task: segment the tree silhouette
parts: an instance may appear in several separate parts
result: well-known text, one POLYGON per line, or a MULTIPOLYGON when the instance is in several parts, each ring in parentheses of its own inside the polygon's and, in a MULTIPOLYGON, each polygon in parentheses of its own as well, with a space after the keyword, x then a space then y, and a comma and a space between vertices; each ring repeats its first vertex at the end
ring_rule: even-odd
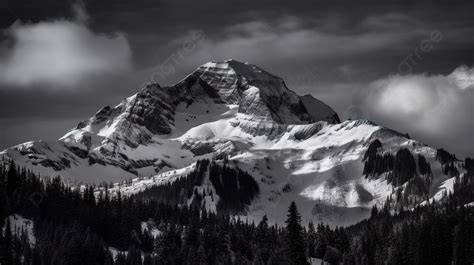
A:
POLYGON ((297 209, 295 202, 292 202, 288 210, 287 218, 286 223, 286 231, 285 244, 286 252, 291 264, 298 264, 296 265, 308 264, 308 262, 305 254, 306 250, 305 242, 304 240, 303 229, 301 225, 301 217, 297 209))

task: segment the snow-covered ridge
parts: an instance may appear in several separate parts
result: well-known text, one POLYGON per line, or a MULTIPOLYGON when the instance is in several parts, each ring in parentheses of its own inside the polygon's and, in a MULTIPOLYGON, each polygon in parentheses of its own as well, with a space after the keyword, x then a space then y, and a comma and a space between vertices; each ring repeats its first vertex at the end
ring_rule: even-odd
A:
POLYGON ((249 207, 247 218, 258 218, 265 214, 272 220, 284 221, 286 208, 292 200, 297 202, 305 220, 326 221, 336 224, 348 224, 366 217, 373 205, 380 205, 398 189, 388 182, 385 175, 370 180, 363 175, 364 162, 363 157, 369 145, 377 138, 383 143, 383 152, 393 154, 402 148, 407 148, 415 155, 423 155, 431 165, 434 177, 430 187, 430 198, 442 198, 441 190, 450 188, 452 176, 445 175, 436 157, 436 150, 418 142, 407 138, 402 134, 364 120, 351 120, 340 122, 336 113, 327 105, 309 95, 300 96, 287 88, 283 80, 254 65, 230 60, 222 62, 210 62, 201 66, 174 86, 162 87, 157 84, 148 84, 135 94, 125 99, 114 107, 104 107, 93 116, 81 122, 57 141, 37 141, 24 143, 0 152, 0 157, 14 160, 18 164, 44 176, 61 176, 64 181, 74 185, 132 181, 129 185, 115 185, 115 189, 127 194, 137 193, 153 185, 159 185, 187 175, 197 160, 205 159, 221 160, 225 158, 253 176, 260 186, 260 194, 249 207))
POLYGON ((325 104, 309 96, 300 97, 286 87, 283 80, 251 64, 229 60, 224 62, 210 62, 201 66, 176 85, 169 87, 161 87, 157 84, 148 84, 137 93, 125 99, 114 107, 104 107, 92 117, 81 122, 56 142, 29 142, 6 150, 1 153, 8 158, 12 158, 43 175, 59 175, 74 183, 91 183, 116 181, 142 175, 151 175, 167 168, 180 168, 194 161, 194 156, 217 149, 223 152, 234 150, 251 143, 243 141, 232 141, 232 137, 238 137, 241 132, 249 134, 245 137, 264 137, 269 134, 278 137, 292 124, 309 124, 321 121, 335 124, 339 121, 336 113, 325 104), (219 133, 214 142, 204 145, 198 141, 186 139, 204 125, 212 122, 213 130, 219 133), (223 128, 228 128, 229 135, 223 135, 223 128))

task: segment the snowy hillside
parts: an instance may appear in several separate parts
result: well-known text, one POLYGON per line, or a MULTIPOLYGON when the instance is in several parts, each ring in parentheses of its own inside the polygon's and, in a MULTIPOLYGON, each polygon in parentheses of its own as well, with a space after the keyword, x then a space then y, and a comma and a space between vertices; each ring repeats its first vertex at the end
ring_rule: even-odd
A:
MULTIPOLYGON (((381 205, 390 197, 395 200, 394 207, 400 207, 402 198, 407 201, 402 205, 421 203, 428 198, 442 199, 444 191, 452 189, 454 177, 463 175, 462 163, 454 159, 442 160, 437 150, 366 120, 340 122, 336 113, 327 105, 309 95, 299 96, 287 88, 283 80, 251 64, 230 60, 223 62, 210 62, 203 65, 174 86, 161 88, 158 84, 149 84, 114 107, 105 107, 54 142, 37 141, 21 144, 3 151, 0 155, 44 176, 61 176, 63 180, 75 185, 109 182, 117 183, 112 190, 130 195, 189 175, 194 169, 196 161, 206 159, 247 172, 258 183, 259 193, 240 215, 259 220, 265 214, 273 221, 282 222, 286 217, 286 207, 293 201, 297 202, 305 222, 312 220, 346 225, 367 217, 373 205, 381 205), (414 157, 415 168, 408 171, 398 165, 379 166, 384 156, 395 162, 406 157, 402 148, 414 157), (381 145, 374 148, 368 159, 366 154, 376 139, 381 145), (409 178, 399 178, 400 171, 413 173, 409 178), (429 165, 430 171, 421 170, 419 165, 429 165), (373 163, 377 169, 370 168, 370 175, 366 172, 373 163)), ((201 187, 195 186, 199 193, 206 198, 208 190, 214 190, 214 185, 204 176, 201 187)), ((214 211, 220 198, 214 191, 212 196, 203 200, 203 206, 214 211)))
POLYGON ((255 66, 231 60, 220 63, 206 63, 173 87, 161 87, 157 84, 148 84, 137 93, 125 99, 115 107, 104 107, 89 119, 83 121, 56 142, 46 142, 40 141, 24 143, 6 150, 2 154, 45 176, 58 175, 75 184, 86 183, 114 182, 138 176, 150 176, 167 169, 184 167, 194 161, 200 156, 218 151, 224 152, 228 149, 240 148, 230 139, 244 133, 254 137, 266 135, 278 136, 287 124, 306 124, 322 121, 336 124, 339 120, 336 113, 325 104, 309 96, 300 97, 286 87, 282 79, 274 76, 255 66), (202 133, 195 138, 200 141, 213 135, 214 141, 209 141, 205 144, 188 139, 202 133))

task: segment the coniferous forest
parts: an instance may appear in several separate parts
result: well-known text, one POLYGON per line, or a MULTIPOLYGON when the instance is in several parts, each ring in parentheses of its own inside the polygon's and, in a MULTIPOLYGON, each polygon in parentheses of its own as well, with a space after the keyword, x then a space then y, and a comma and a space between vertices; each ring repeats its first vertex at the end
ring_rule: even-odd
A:
MULTIPOLYGON (((331 228, 326 224, 302 224, 296 203, 289 204, 286 224, 282 226, 270 224, 265 216, 259 223, 252 223, 229 217, 228 211, 241 211, 247 202, 258 194, 258 187, 252 181, 251 176, 244 172, 227 167, 221 167, 209 161, 199 161, 195 172, 167 186, 156 187, 133 196, 112 195, 107 188, 87 187, 80 189, 65 186, 59 179, 42 179, 12 163, 0 171, 0 225, 6 229, 0 235, 0 264, 177 264, 309 264, 310 258, 316 258, 330 264, 471 264, 474 260, 474 208, 465 206, 474 200, 474 162, 467 158, 465 165, 468 171, 467 175, 456 183, 454 193, 448 195, 442 203, 423 205, 411 210, 401 210, 395 213, 387 206, 380 209, 373 208, 370 218, 350 227, 342 228, 331 228), (217 213, 207 212, 197 204, 183 205, 183 199, 193 196, 193 187, 200 182, 207 166, 211 168, 210 180, 217 186, 217 193, 239 197, 238 204, 224 200, 217 213), (17 214, 33 221, 35 242, 31 244, 25 230, 11 231, 10 215, 17 214), (155 194, 180 194, 161 197, 155 194), (152 228, 143 230, 144 222, 152 228), (226 181, 221 180, 223 175, 230 176, 226 181), (237 185, 236 180, 241 177, 243 181, 237 185), (245 193, 236 186, 245 188, 245 193)), ((396 156, 401 160, 412 159, 402 152, 396 156)), ((396 163, 387 167, 397 167, 396 163)))
POLYGON ((474 265, 474 0, 335 0, 238 0, 232 2, 221 0, 0 0, 0 185, 0 265, 474 265))

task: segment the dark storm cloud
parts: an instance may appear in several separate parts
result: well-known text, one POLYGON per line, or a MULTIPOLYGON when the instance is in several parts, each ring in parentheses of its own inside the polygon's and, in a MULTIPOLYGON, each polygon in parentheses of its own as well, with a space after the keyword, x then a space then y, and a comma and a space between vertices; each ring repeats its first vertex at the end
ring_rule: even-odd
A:
MULTIPOLYGON (((163 85, 172 84, 206 61, 231 58, 256 64, 269 71, 284 78, 290 88, 300 93, 310 93, 332 105, 342 116, 351 105, 360 102, 358 92, 373 86, 375 80, 386 80, 390 74, 398 71, 400 63, 418 47, 435 30, 442 33, 443 39, 412 65, 410 74, 417 75, 427 72, 429 76, 448 75, 460 65, 474 65, 474 23, 472 19, 473 1, 461 1, 383 1, 299 1, 261 0, 226 1, 208 0, 195 1, 175 0, 140 0, 134 1, 116 0, 84 1, 88 17, 87 29, 92 36, 109 36, 120 31, 129 44, 133 69, 126 74, 115 75, 96 75, 81 81, 66 90, 59 85, 55 91, 45 90, 44 84, 30 84, 31 88, 42 86, 31 94, 10 88, 0 89, 0 118, 9 119, 9 129, 16 115, 22 118, 20 124, 33 117, 54 117, 61 126, 49 125, 57 129, 67 123, 64 119, 75 120, 88 117, 104 105, 116 104, 123 98, 135 92, 144 81, 154 80, 163 85), (173 61, 172 70, 165 75, 156 73, 172 57, 178 55, 178 59, 173 61), (191 49, 182 50, 190 40, 194 41, 191 49), (202 32, 202 38, 193 39, 194 32, 202 32)), ((16 14, 14 19, 11 15, 1 17, 0 21, 3 28, 9 28, 16 19, 33 23, 43 23, 64 19, 70 21, 78 16, 72 7, 74 2, 59 0, 36 1, 22 0, 7 4, 9 11, 0 11, 16 14)), ((434 138, 420 130, 416 137, 435 145, 443 135, 434 138)), ((379 119, 378 122, 407 128, 413 121, 409 119, 405 123, 391 124, 389 119, 379 119)), ((14 142, 5 136, 0 146, 10 145, 14 142)), ((454 142, 459 146, 468 133, 454 142)), ((25 133, 25 140, 29 139, 34 133, 25 133)))

